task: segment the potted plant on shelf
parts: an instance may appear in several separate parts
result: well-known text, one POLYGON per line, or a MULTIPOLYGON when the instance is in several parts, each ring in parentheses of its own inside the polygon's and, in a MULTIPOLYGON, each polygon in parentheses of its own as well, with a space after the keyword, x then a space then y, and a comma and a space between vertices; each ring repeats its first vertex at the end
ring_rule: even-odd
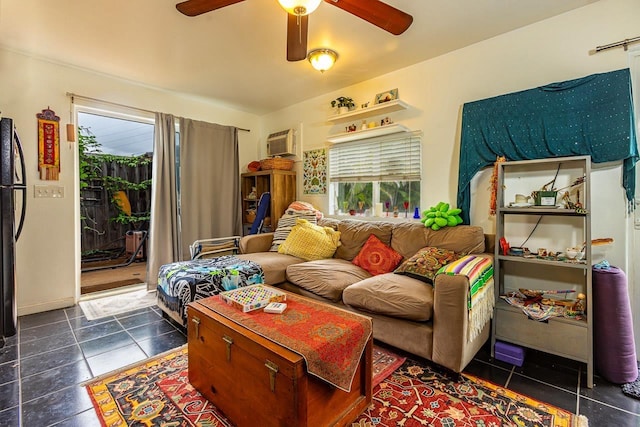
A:
POLYGON ((332 101, 331 100, 331 104, 332 108, 337 108, 339 113, 344 113, 349 111, 355 108, 355 104, 352 98, 348 97, 343 97, 341 96, 332 101))

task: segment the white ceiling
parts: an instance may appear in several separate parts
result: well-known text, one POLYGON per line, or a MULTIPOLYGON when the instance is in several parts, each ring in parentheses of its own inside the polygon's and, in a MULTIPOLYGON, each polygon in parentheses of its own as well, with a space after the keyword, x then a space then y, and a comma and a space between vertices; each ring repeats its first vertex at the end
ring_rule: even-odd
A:
POLYGON ((598 0, 384 0, 389 4, 414 16, 413 25, 402 35, 394 36, 338 8, 324 2, 309 18, 308 48, 329 47, 339 52, 340 57, 334 68, 322 74, 312 69, 308 61, 286 62, 286 14, 275 0, 248 0, 193 18, 184 16, 175 9, 176 0, 0 0, 0 46, 41 57, 160 88, 210 98, 240 110, 263 115, 287 106, 442 54, 585 5, 598 0))

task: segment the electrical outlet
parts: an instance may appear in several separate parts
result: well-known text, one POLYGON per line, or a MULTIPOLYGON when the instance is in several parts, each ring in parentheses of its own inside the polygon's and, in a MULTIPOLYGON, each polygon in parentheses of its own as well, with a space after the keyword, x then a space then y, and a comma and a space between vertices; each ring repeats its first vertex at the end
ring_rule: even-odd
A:
POLYGON ((64 186, 48 185, 34 185, 34 198, 64 198, 64 186))

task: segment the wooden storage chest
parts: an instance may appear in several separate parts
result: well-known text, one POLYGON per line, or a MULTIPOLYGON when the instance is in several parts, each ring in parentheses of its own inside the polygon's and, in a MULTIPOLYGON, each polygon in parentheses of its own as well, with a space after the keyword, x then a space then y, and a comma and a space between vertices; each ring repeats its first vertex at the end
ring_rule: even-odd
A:
POLYGON ((352 383, 351 392, 345 392, 312 375, 308 375, 303 357, 229 320, 196 301, 188 305, 188 338, 189 382, 230 419, 237 426, 307 426, 311 427, 347 425, 368 407, 372 399, 372 337, 368 341, 352 383))

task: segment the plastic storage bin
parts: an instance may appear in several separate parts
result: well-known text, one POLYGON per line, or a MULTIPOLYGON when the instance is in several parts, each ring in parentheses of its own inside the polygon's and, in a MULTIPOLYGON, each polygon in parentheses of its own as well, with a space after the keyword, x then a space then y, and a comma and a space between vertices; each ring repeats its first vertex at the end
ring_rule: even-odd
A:
POLYGON ((495 346, 495 358, 498 360, 515 365, 521 367, 523 364, 526 352, 524 348, 516 345, 499 341, 496 341, 495 346))

